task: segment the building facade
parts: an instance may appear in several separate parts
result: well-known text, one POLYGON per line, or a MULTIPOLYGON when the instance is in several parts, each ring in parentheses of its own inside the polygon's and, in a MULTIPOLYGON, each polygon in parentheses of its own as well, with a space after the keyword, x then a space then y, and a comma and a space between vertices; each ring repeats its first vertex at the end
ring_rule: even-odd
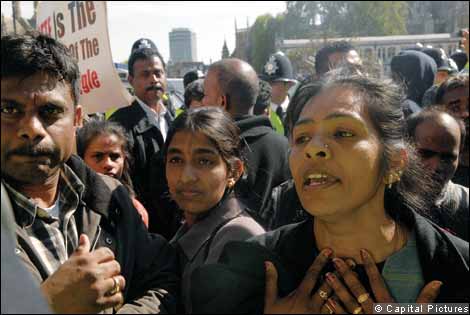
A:
MULTIPOLYGON (((402 50, 412 47, 419 43, 424 46, 431 46, 434 48, 442 48, 448 56, 458 49, 461 38, 452 36, 452 34, 425 34, 423 35, 413 35, 393 36, 371 37, 343 38, 313 39, 281 40, 276 43, 277 49, 283 51, 289 56, 299 55, 305 67, 312 67, 314 64, 314 57, 317 51, 327 42, 343 40, 351 42, 357 49, 362 59, 366 61, 382 64, 386 72, 388 71, 391 59, 402 50)), ((302 69, 294 69, 298 72, 302 69)))
POLYGON ((202 62, 175 62, 177 63, 169 62, 167 68, 167 76, 173 78, 182 78, 187 72, 195 70, 199 70, 203 72, 204 74, 207 70, 208 66, 207 66, 202 62))
POLYGON ((169 33, 170 51, 170 58, 171 62, 175 63, 182 62, 197 62, 197 51, 196 34, 187 28, 175 28, 169 33))

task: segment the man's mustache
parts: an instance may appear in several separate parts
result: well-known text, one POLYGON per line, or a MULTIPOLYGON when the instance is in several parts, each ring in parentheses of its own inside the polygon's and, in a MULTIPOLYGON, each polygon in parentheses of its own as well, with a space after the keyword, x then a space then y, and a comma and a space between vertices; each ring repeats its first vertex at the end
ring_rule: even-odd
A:
POLYGON ((151 90, 157 91, 159 90, 163 92, 164 90, 162 86, 160 85, 153 85, 148 87, 147 86, 146 91, 153 91, 151 90))
POLYGON ((14 155, 36 156, 45 156, 56 157, 59 155, 59 151, 57 148, 53 148, 41 146, 33 146, 27 145, 29 146, 23 146, 12 150, 7 153, 7 157, 14 155))

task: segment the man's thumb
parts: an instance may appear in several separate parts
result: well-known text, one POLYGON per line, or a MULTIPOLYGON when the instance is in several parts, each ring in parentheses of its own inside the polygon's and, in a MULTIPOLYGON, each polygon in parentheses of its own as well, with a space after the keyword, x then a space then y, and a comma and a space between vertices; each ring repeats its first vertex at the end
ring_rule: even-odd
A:
POLYGON ((277 271, 274 265, 270 262, 265 262, 266 277, 265 296, 265 307, 267 307, 273 305, 276 301, 278 297, 278 291, 277 284, 278 276, 277 271))
POLYGON ((88 236, 85 234, 81 234, 79 240, 79 245, 76 250, 75 253, 79 254, 88 253, 90 250, 90 242, 88 236))

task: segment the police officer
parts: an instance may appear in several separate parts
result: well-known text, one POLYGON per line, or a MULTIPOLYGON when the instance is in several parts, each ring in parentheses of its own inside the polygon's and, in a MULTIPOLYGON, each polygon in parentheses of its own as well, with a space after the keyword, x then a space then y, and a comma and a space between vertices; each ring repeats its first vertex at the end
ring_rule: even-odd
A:
POLYGON ((188 109, 190 104, 193 99, 199 103, 202 99, 204 95, 203 92, 203 83, 204 73, 200 70, 190 70, 183 76, 184 96, 185 105, 177 109, 175 116, 177 117, 186 109, 188 109), (191 84, 196 81, 200 82, 197 84, 191 84))
POLYGON ((278 133, 284 134, 284 128, 282 122, 284 121, 285 115, 289 101, 288 90, 298 82, 294 78, 292 65, 289 59, 284 53, 279 51, 271 55, 264 66, 260 78, 270 83, 272 90, 272 96, 270 114, 270 118, 271 122, 278 133))
POLYGON ((183 76, 183 84, 185 89, 191 83, 199 79, 205 78, 204 77, 204 75, 202 71, 200 70, 192 70, 188 72, 183 76))
POLYGON ((135 51, 139 49, 146 48, 148 48, 159 51, 158 50, 158 49, 154 42, 151 40, 147 38, 141 38, 134 42, 131 49, 131 54, 135 51))

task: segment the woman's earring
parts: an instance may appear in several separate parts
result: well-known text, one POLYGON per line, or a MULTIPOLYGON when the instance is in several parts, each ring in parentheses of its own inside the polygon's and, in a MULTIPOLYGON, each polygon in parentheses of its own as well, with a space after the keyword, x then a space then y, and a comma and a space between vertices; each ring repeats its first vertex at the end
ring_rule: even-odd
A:
POLYGON ((388 180, 386 182, 388 190, 389 189, 391 189, 393 183, 398 182, 401 180, 401 177, 403 173, 403 171, 399 170, 397 171, 392 172, 387 176, 388 180))
POLYGON ((233 187, 235 184, 235 180, 233 179, 229 179, 228 182, 228 188, 231 188, 229 189, 233 188, 233 187))
POLYGON ((384 182, 389 190, 390 188, 391 190, 392 185, 394 181, 394 175, 395 174, 391 173, 390 174, 384 177, 384 182))
POLYGON ((392 185, 394 181, 394 177, 393 173, 389 175, 388 185, 388 189, 391 189, 392 187, 392 185))

